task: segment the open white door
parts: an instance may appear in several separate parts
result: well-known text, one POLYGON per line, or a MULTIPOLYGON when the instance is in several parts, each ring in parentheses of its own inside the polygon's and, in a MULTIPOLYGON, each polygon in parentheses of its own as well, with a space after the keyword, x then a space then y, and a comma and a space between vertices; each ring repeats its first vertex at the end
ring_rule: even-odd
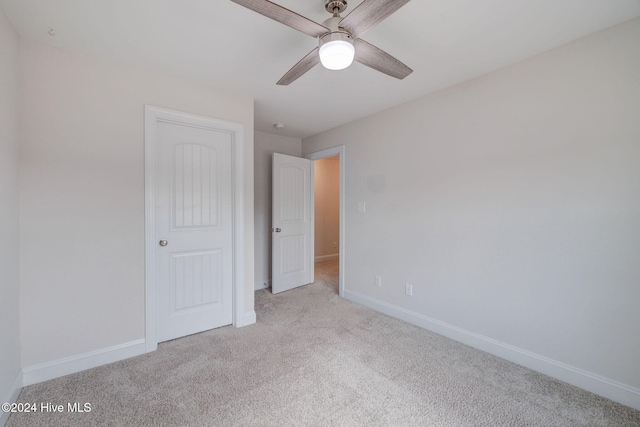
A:
POLYGON ((273 157, 273 193, 272 198, 273 212, 272 235, 272 292, 277 293, 314 282, 313 188, 313 168, 311 160, 275 153, 273 157))

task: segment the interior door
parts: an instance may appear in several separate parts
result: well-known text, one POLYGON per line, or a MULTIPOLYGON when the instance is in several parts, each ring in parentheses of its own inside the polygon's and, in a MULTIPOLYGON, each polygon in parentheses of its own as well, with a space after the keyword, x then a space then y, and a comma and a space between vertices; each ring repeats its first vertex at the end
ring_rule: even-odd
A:
POLYGON ((314 277, 313 188, 313 166, 311 160, 275 153, 273 157, 272 234, 272 292, 277 293, 314 282, 314 277))
POLYGON ((156 249, 157 305, 157 335, 160 342, 218 327, 232 323, 233 214, 232 199, 232 135, 228 132, 188 125, 183 123, 158 122, 158 159, 156 179, 156 236, 161 236, 156 249))

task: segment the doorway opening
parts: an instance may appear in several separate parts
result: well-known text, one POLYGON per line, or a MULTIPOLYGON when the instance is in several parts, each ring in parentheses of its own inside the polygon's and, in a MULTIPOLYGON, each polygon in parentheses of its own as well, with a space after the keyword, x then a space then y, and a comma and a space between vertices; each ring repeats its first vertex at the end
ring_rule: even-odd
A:
POLYGON ((339 269, 339 255, 340 197, 340 173, 339 169, 340 159, 338 155, 313 161, 314 175, 314 243, 315 281, 320 280, 333 289, 335 293, 339 293, 338 285, 339 269))
POLYGON ((315 268, 315 280, 321 279, 325 281, 337 281, 336 286, 339 295, 343 296, 344 291, 345 241, 344 236, 345 216, 344 189, 345 175, 344 171, 345 167, 344 146, 339 146, 307 154, 306 158, 314 161, 314 194, 315 268))

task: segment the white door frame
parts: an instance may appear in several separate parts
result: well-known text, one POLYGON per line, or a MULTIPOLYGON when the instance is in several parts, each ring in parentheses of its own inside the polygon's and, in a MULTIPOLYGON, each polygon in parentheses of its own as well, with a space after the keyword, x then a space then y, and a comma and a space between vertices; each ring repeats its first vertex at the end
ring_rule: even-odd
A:
POLYGON ((236 123, 145 105, 145 310, 145 351, 149 352, 157 349, 156 312, 156 248, 159 238, 156 234, 155 225, 155 216, 157 144, 157 121, 225 131, 231 133, 232 147, 232 160, 233 260, 233 325, 239 327, 244 325, 245 301, 244 270, 245 266, 244 247, 244 124, 236 123))
POLYGON ((345 156, 345 146, 343 145, 334 147, 307 154, 305 158, 312 160, 316 160, 330 157, 339 156, 339 162, 340 180, 339 184, 340 188, 339 203, 340 203, 339 216, 339 294, 342 298, 344 295, 345 279, 344 281, 345 273, 345 201, 345 165, 346 161, 345 156))

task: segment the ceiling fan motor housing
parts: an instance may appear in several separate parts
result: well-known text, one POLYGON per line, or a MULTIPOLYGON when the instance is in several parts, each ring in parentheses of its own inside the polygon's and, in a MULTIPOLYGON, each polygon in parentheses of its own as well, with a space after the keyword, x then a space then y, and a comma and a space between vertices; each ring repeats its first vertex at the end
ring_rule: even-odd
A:
POLYGON ((347 7, 347 1, 345 0, 325 0, 325 9, 330 13, 334 14, 338 14, 344 11, 347 7))
POLYGON ((319 38, 319 45, 321 46, 329 42, 334 41, 344 41, 349 43, 353 45, 354 41, 353 37, 347 32, 343 31, 334 31, 324 35, 319 38))

